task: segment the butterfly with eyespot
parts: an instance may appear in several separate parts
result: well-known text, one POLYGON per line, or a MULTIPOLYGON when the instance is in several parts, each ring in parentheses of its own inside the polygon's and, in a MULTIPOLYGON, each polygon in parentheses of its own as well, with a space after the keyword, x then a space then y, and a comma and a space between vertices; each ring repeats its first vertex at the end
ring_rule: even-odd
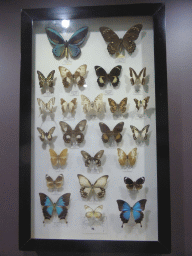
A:
POLYGON ((120 217, 123 223, 122 226, 123 229, 123 224, 128 222, 130 218, 131 212, 133 213, 133 216, 136 223, 140 223, 141 228, 142 227, 141 222, 143 220, 144 216, 143 212, 145 209, 145 205, 147 200, 145 199, 143 199, 135 203, 133 207, 132 207, 126 202, 122 200, 117 200, 117 204, 120 212, 121 210, 120 217))
POLYGON ((37 98, 37 101, 39 106, 40 112, 41 114, 46 111, 51 112, 52 114, 53 110, 53 106, 55 103, 55 97, 51 98, 48 102, 49 103, 46 103, 42 100, 39 98, 37 98))
POLYGON ((84 205, 85 210, 86 212, 85 216, 88 218, 96 218, 98 219, 102 217, 102 212, 101 214, 103 207, 103 205, 101 205, 95 208, 97 209, 93 210, 90 206, 84 205))
POLYGON ((133 68, 129 68, 130 72, 130 76, 131 78, 130 80, 132 85, 139 84, 137 85, 141 84, 143 85, 145 84, 146 72, 146 68, 147 67, 143 68, 140 72, 138 76, 137 74, 133 68))
POLYGON ((62 66, 59 66, 59 69, 62 80, 62 82, 65 88, 68 88, 74 81, 76 82, 78 86, 82 87, 85 83, 85 81, 84 77, 86 74, 87 65, 85 64, 83 65, 82 65, 76 70, 74 74, 73 74, 66 68, 62 66))
POLYGON ((130 179, 131 178, 125 177, 124 178, 124 182, 126 185, 126 186, 129 190, 133 190, 135 188, 137 190, 143 189, 142 188, 143 186, 141 185, 143 185, 145 181, 145 177, 142 177, 136 180, 135 182, 130 179))
POLYGON ((54 211, 56 211, 57 214, 59 219, 61 220, 66 218, 68 211, 68 210, 67 206, 69 205, 70 197, 71 194, 69 193, 64 194, 58 198, 58 199, 55 204, 52 201, 47 195, 43 193, 39 193, 41 206, 42 206, 42 211, 44 216, 44 220, 46 219, 50 220, 52 216, 54 211))
POLYGON ((61 174, 54 180, 48 175, 46 173, 45 179, 46 177, 46 183, 48 188, 51 189, 58 189, 62 187, 64 182, 64 178, 63 174, 61 174))
POLYGON ((135 98, 134 100, 136 105, 137 110, 139 110, 142 106, 144 110, 146 110, 150 97, 149 96, 145 98, 142 100, 142 101, 135 98))
POLYGON ((62 97, 60 100, 61 104, 61 108, 63 113, 70 112, 70 113, 74 113, 74 111, 77 105, 77 98, 72 99, 70 102, 66 102, 62 97))
POLYGON ((132 149, 127 156, 126 154, 122 149, 118 148, 117 147, 118 157, 119 157, 118 160, 121 166, 123 166, 127 164, 131 166, 133 166, 135 164, 136 160, 137 152, 137 148, 132 149))
POLYGON ((84 138, 84 136, 82 132, 84 131, 87 123, 87 120, 81 120, 76 126, 74 130, 72 129, 70 125, 69 126, 66 122, 60 121, 59 123, 61 127, 61 130, 64 132, 63 139, 66 143, 71 143, 74 138, 78 144, 79 143, 83 142, 84 138))
POLYGON ((42 142, 45 141, 46 137, 48 141, 51 141, 52 139, 52 135, 56 127, 52 127, 48 132, 44 132, 40 127, 37 127, 38 132, 41 134, 40 139, 42 142))
POLYGON ((105 175, 97 179, 94 184, 90 184, 92 183, 84 176, 80 174, 76 175, 78 176, 79 182, 81 186, 80 193, 82 198, 87 198, 90 194, 90 192, 94 192, 97 196, 99 198, 103 198, 105 194, 105 190, 104 187, 106 186, 108 177, 110 176, 106 175, 105 175))
POLYGON ((97 82, 100 87, 102 87, 106 84, 107 80, 111 82, 110 83, 115 87, 118 86, 120 73, 121 73, 122 66, 118 65, 119 66, 116 66, 111 70, 109 74, 107 74, 107 73, 103 68, 99 66, 95 66, 96 75, 98 76, 97 82))
POLYGON ((131 54, 135 51, 136 45, 134 41, 138 38, 141 30, 143 26, 142 24, 137 24, 133 26, 125 33, 125 34, 121 40, 118 35, 111 29, 107 27, 100 27, 99 29, 104 39, 107 43, 109 43, 107 47, 108 52, 112 55, 114 54, 122 51, 123 47, 126 49, 129 54, 131 54))
POLYGON ((108 99, 109 104, 110 108, 110 110, 113 114, 114 113, 118 111, 120 111, 122 114, 125 113, 126 109, 127 101, 128 100, 127 97, 123 99, 122 99, 120 103, 118 105, 113 99, 109 98, 108 99))
POLYGON ((121 122, 116 125, 112 131, 111 131, 107 125, 101 122, 99 124, 101 132, 103 133, 102 136, 102 140, 105 144, 106 143, 109 141, 110 137, 114 137, 114 139, 117 143, 121 142, 122 138, 122 135, 119 133, 122 132, 124 124, 124 122, 121 122))
POLYGON ((102 93, 100 94, 96 97, 94 101, 91 102, 85 95, 81 95, 81 103, 83 106, 83 110, 85 114, 86 112, 86 114, 92 111, 95 111, 96 113, 100 113, 102 112, 104 108, 103 99, 103 95, 102 93))
POLYGON ((81 151, 82 156, 83 156, 86 161, 85 162, 85 166, 88 167, 89 167, 91 163, 94 163, 97 167, 101 166, 101 162, 100 158, 103 156, 104 150, 101 150, 95 154, 94 157, 90 157, 92 156, 90 155, 85 151, 81 151))
POLYGON ((58 165, 62 166, 65 165, 66 161, 67 161, 67 157, 68 149, 66 149, 62 150, 60 154, 58 156, 57 154, 53 149, 49 149, 51 160, 52 165, 54 166, 58 165))
POLYGON ((88 27, 82 27, 73 34, 69 40, 70 41, 65 41, 61 35, 55 30, 51 28, 45 28, 46 33, 49 41, 53 46, 54 47, 52 50, 53 53, 55 57, 60 57, 64 56, 64 57, 68 58, 68 51, 72 58, 74 58, 78 57, 81 52, 79 46, 84 42, 88 32, 88 27))
POLYGON ((146 125, 141 131, 139 130, 134 126, 130 125, 130 127, 132 131, 133 135, 133 139, 135 140, 139 139, 143 139, 146 140, 147 138, 149 127, 151 125, 146 125))
POLYGON ((40 88, 42 88, 47 85, 47 86, 52 87, 53 87, 53 81, 55 70, 52 70, 48 75, 46 79, 45 76, 39 71, 37 71, 39 82, 40 88))

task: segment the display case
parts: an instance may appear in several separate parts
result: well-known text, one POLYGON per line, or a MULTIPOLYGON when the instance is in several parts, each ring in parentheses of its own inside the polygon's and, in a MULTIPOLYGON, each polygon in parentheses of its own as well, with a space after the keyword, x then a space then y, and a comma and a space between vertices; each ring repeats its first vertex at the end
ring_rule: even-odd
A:
POLYGON ((84 7, 22 10, 21 23, 21 80, 20 103, 20 185, 19 242, 21 250, 54 250, 90 252, 99 252, 170 253, 170 205, 169 172, 168 119, 166 65, 165 36, 165 12, 163 4, 133 4, 135 5, 94 6, 84 7))

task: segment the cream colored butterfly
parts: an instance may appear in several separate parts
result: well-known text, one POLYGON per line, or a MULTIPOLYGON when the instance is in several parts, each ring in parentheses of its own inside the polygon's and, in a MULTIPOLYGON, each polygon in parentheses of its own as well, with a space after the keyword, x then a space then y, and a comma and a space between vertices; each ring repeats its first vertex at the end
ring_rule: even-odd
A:
POLYGON ((39 105, 40 112, 42 115, 42 113, 47 111, 49 112, 53 112, 53 106, 55 103, 55 97, 51 98, 48 102, 49 103, 46 103, 42 100, 39 98, 37 98, 38 105, 39 105))
POLYGON ((52 165, 54 166, 58 165, 62 166, 65 165, 66 161, 67 161, 67 157, 68 149, 66 149, 62 150, 60 154, 58 156, 57 154, 53 149, 49 149, 51 160, 52 165))
POLYGON ((136 105, 137 110, 139 110, 142 106, 144 110, 146 110, 150 97, 149 96, 145 98, 142 100, 142 101, 135 98, 134 100, 136 105))
POLYGON ((146 125, 142 130, 137 130, 139 129, 134 126, 130 125, 130 127, 132 131, 133 135, 133 139, 135 140, 139 139, 139 140, 143 139, 141 140, 146 140, 148 135, 148 133, 147 135, 150 125, 146 125))
POLYGON ((143 68, 140 72, 138 76, 137 74, 133 68, 129 68, 130 72, 130 76, 131 78, 130 80, 132 85, 138 84, 137 85, 141 84, 144 85, 145 83, 146 72, 146 68, 147 67, 143 68))
POLYGON ((96 97, 94 101, 91 102, 85 95, 81 95, 81 103, 83 106, 83 110, 85 114, 86 112, 86 114, 90 112, 91 111, 95 111, 97 113, 102 113, 104 109, 103 99, 103 95, 102 93, 100 94, 96 97))
POLYGON ((61 103, 61 108, 63 113, 70 112, 70 113, 74 113, 74 111, 77 105, 77 98, 72 99, 69 103, 67 102, 62 98, 60 99, 61 103))
POLYGON ((118 148, 117 147, 118 157, 119 157, 118 160, 120 165, 123 166, 127 164, 131 166, 133 166, 135 164, 136 160, 137 152, 137 148, 132 149, 127 156, 126 154, 122 149, 118 148))
POLYGON ((66 68, 62 66, 59 66, 59 69, 62 80, 62 82, 65 88, 68 88, 72 83, 72 81, 75 81, 80 87, 84 85, 85 81, 84 77, 86 74, 87 65, 85 64, 83 65, 82 65, 76 70, 74 74, 73 74, 66 68))
POLYGON ((84 205, 85 210, 86 212, 85 216, 88 218, 96 218, 98 219, 102 217, 102 212, 101 214, 103 207, 103 205, 98 206, 94 211, 91 207, 90 207, 86 205, 84 205))

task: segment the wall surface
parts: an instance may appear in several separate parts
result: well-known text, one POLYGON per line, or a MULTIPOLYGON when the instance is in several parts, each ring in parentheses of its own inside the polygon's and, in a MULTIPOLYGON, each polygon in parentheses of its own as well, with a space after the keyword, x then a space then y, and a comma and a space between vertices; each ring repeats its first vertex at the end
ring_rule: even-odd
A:
MULTIPOLYGON (((192 55, 192 1, 176 0, 166 0, 166 29, 168 88, 169 112, 170 146, 170 164, 171 186, 171 203, 172 225, 172 255, 184 255, 188 256, 192 255, 192 234, 191 230, 192 224, 192 188, 191 184, 192 180, 192 163, 191 159, 192 153, 192 146, 191 148, 192 136, 191 130, 192 124, 192 116, 190 107, 192 95, 191 77, 192 71, 191 65, 192 55)), ((52 1, 34 0, 33 1, 27 0, 20 1, 16 0, 0 0, 0 89, 0 100, 1 104, 0 111, 0 156, 1 160, 0 185, 0 256, 7 255, 11 256, 24 255, 37 255, 37 252, 20 252, 18 249, 18 206, 19 196, 18 189, 19 185, 18 181, 19 171, 19 99, 20 77, 20 8, 38 8, 68 6, 104 5, 111 4, 140 3, 148 2, 153 3, 163 1, 143 1, 103 0, 65 0, 61 1, 57 0, 52 1)), ((46 254, 38 252, 38 255, 53 255, 51 254, 46 254)), ((80 252, 72 255, 82 255, 80 252)))

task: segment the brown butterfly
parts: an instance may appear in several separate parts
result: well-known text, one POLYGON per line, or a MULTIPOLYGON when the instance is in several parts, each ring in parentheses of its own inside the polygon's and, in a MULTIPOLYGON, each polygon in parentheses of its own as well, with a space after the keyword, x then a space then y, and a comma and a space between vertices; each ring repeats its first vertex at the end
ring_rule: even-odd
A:
POLYGON ((122 135, 119 133, 122 132, 124 124, 124 122, 121 122, 116 125, 112 131, 111 131, 107 125, 101 122, 99 124, 101 132, 103 133, 102 137, 102 141, 105 143, 107 143, 109 141, 110 137, 114 137, 114 138, 117 143, 122 141, 122 135))
POLYGON ((136 160, 137 152, 137 148, 132 149, 127 156, 126 154, 122 149, 118 148, 117 149, 119 159, 118 160, 120 164, 120 165, 124 166, 127 162, 130 166, 133 166, 135 164, 136 160))
POLYGON ((52 70, 48 75, 46 79, 45 76, 39 71, 37 71, 39 82, 40 88, 41 88, 47 85, 47 86, 52 87, 53 87, 53 81, 55 70, 52 70))
POLYGON ((144 184, 145 180, 145 178, 143 177, 140 178, 135 181, 135 182, 130 179, 131 178, 125 177, 124 178, 124 182, 126 185, 126 186, 129 190, 133 190, 134 187, 136 190, 140 190, 141 189, 143 184, 144 184))
POLYGON ((72 99, 70 102, 66 102, 63 98, 60 99, 61 103, 61 108, 63 113, 64 113, 68 112, 73 113, 77 105, 77 98, 72 99))
POLYGON ((130 127, 133 133, 133 137, 135 141, 136 140, 139 138, 139 139, 143 139, 146 140, 147 138, 149 127, 151 125, 146 125, 141 131, 139 130, 134 126, 130 125, 130 127))
POLYGON ((97 167, 101 166, 101 162, 100 158, 103 156, 104 150, 101 150, 95 154, 94 157, 92 157, 85 151, 81 151, 81 153, 84 158, 85 160, 86 158, 85 165, 87 167, 89 167, 92 162, 94 162, 96 166, 99 166, 97 167))
POLYGON ((142 101, 135 98, 134 100, 136 105, 137 110, 139 110, 142 106, 144 110, 146 110, 150 97, 149 96, 145 98, 142 100, 142 101))
POLYGON ((67 88, 71 85, 72 81, 76 81, 76 82, 80 87, 84 85, 85 81, 84 77, 86 74, 87 65, 85 64, 83 65, 82 65, 76 70, 74 74, 73 74, 66 68, 62 66, 59 66, 59 69, 62 80, 62 82, 65 88, 67 88))
POLYGON ((45 141, 46 137, 50 142, 52 139, 52 135, 56 127, 52 127, 48 132, 44 132, 40 127, 37 127, 38 132, 41 134, 40 139, 41 141, 45 141))
POLYGON ((47 187, 50 189, 55 189, 55 188, 57 189, 62 187, 64 182, 64 179, 63 174, 61 174, 54 180, 48 175, 46 174, 45 178, 46 178, 47 187))
POLYGON ((66 149, 62 150, 60 154, 58 156, 57 154, 53 149, 49 149, 51 160, 52 165, 54 166, 58 165, 57 164, 61 166, 65 165, 67 158, 68 149, 66 149))
POLYGON ((136 47, 136 45, 134 41, 138 38, 141 30, 143 26, 141 25, 143 24, 137 24, 133 26, 127 31, 122 39, 120 39, 116 33, 111 29, 107 27, 100 27, 99 29, 105 41, 109 43, 107 47, 108 52, 112 55, 118 52, 121 52, 123 47, 126 49, 129 54, 133 53, 136 47))
POLYGON ((118 86, 120 73, 121 73, 122 66, 119 65, 115 67, 109 72, 111 73, 107 74, 107 73, 103 68, 99 66, 95 66, 96 75, 98 76, 97 82, 100 87, 103 87, 106 83, 108 79, 114 87, 118 86))
POLYGON ((146 68, 147 67, 143 68, 140 72, 138 76, 137 74, 133 68, 129 68, 130 72, 130 76, 131 78, 130 80, 132 85, 139 84, 140 84, 144 85, 145 83, 146 72, 146 68))
POLYGON ((108 101, 110 106, 110 110, 112 113, 116 113, 114 112, 119 111, 123 114, 126 110, 127 100, 128 100, 127 97, 125 98, 118 104, 112 99, 110 98, 108 98, 108 101))
POLYGON ((82 132, 84 131, 87 123, 87 120, 83 120, 79 122, 76 126, 74 130, 72 129, 70 125, 69 126, 66 122, 60 121, 59 123, 63 132, 64 132, 63 138, 66 143, 69 143, 73 140, 71 139, 75 139, 78 142, 76 143, 80 143, 84 140, 84 136, 82 132))

